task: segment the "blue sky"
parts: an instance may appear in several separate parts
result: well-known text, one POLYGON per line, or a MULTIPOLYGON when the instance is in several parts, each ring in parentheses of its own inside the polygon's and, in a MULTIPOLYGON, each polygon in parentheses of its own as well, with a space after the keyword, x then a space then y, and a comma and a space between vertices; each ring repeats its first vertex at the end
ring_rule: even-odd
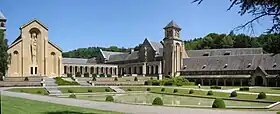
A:
MULTIPOLYGON (((197 37, 202 37, 212 32, 219 33, 227 33, 235 27, 242 24, 251 19, 251 15, 240 16, 237 13, 238 9, 237 7, 229 11, 226 10, 230 4, 230 0, 220 0, 216 2, 212 0, 206 0, 200 5, 190 3, 193 0, 39 0, 1 0, 0 9, 7 19, 7 38, 9 41, 9 45, 20 34, 19 27, 24 24, 35 18, 39 19, 44 24, 49 28, 49 40, 50 40, 58 45, 65 51, 73 50, 73 49, 92 46, 105 46, 105 47, 113 45, 120 47, 133 47, 143 42, 144 38, 149 38, 150 40, 158 42, 162 40, 164 33, 162 28, 172 20, 173 20, 182 28, 181 35, 181 39, 186 40, 197 37)), ((252 34, 247 31, 240 31, 238 32, 256 36, 264 32, 266 28, 268 28, 270 24, 267 19, 262 19, 255 26, 254 34, 252 34)))

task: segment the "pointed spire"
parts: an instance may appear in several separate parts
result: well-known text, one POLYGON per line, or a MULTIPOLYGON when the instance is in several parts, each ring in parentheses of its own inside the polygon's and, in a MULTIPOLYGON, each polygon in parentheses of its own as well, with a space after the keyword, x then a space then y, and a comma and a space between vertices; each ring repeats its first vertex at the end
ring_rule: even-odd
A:
POLYGON ((173 21, 169 22, 169 24, 165 25, 167 26, 163 28, 165 29, 170 28, 176 28, 181 30, 181 28, 172 20, 173 21))
POLYGON ((6 19, 2 12, 0 10, 0 20, 5 20, 6 22, 6 19))

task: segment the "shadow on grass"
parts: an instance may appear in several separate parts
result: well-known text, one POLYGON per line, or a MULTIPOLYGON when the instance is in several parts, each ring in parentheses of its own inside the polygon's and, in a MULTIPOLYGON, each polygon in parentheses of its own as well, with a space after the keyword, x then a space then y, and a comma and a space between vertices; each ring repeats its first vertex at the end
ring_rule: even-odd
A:
POLYGON ((280 90, 280 88, 278 87, 274 88, 272 88, 270 89, 276 90, 280 90))
POLYGON ((85 113, 81 112, 69 111, 57 111, 53 112, 47 112, 43 114, 99 114, 97 113, 85 113))

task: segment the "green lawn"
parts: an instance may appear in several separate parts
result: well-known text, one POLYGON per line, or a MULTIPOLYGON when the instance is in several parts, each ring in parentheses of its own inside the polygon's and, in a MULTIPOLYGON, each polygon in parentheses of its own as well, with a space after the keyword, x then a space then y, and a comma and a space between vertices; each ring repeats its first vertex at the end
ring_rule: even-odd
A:
POLYGON ((35 94, 48 95, 48 92, 43 88, 12 88, 14 89, 10 89, 7 91, 17 92, 21 92, 35 94))
POLYGON ((77 107, 71 106, 62 105, 44 102, 37 101, 20 98, 4 96, 2 96, 2 112, 5 114, 122 114, 118 112, 105 111, 101 110, 90 109, 77 107))
POLYGON ((106 92, 106 88, 107 90, 108 88, 109 92, 114 92, 111 88, 107 87, 73 87, 71 88, 61 88, 59 89, 63 92, 61 93, 69 93, 69 90, 73 92, 74 93, 90 93, 89 90, 91 90, 93 92, 106 92))
MULTIPOLYGON (((243 87, 249 87, 247 86, 218 86, 222 88, 220 89, 231 89, 243 87)), ((194 88, 198 89, 198 86, 182 86, 180 87, 189 88, 194 88)), ((201 89, 210 89, 211 86, 201 86, 201 89)))
MULTIPOLYGON (((207 91, 196 90, 195 89, 193 94, 189 94, 189 90, 185 89, 178 89, 177 95, 178 94, 186 94, 196 96, 207 96, 207 91)), ((257 95, 242 94, 238 94, 237 98, 243 99, 254 100, 259 100, 255 98, 257 98, 257 95)), ((126 91, 128 91, 130 89, 132 91, 146 91, 148 87, 123 87, 121 88, 125 90, 126 91)), ((213 95, 208 97, 221 97, 230 98, 230 93, 217 92, 213 92, 213 95)), ((279 101, 280 101, 280 97, 278 96, 266 96, 268 97, 264 100, 279 101)), ((150 87, 151 91, 154 92, 161 92, 161 88, 164 88, 162 87, 150 87)), ((165 88, 165 91, 163 92, 172 93, 174 89, 170 88, 165 88)))
POLYGON ((250 88, 250 92, 258 92, 256 93, 262 92, 274 94, 280 94, 280 88, 278 87, 270 87, 272 88, 268 87, 264 87, 266 88, 250 88))
POLYGON ((60 85, 79 85, 79 83, 73 81, 73 82, 68 81, 64 80, 60 77, 56 77, 55 79, 57 84, 60 85))

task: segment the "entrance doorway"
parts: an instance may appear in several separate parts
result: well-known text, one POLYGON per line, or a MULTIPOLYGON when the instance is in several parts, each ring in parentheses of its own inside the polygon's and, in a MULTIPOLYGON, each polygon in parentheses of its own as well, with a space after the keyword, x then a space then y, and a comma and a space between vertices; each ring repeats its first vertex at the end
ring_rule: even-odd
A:
POLYGON ((255 79, 255 85, 258 86, 263 86, 263 78, 260 76, 256 76, 255 79))

